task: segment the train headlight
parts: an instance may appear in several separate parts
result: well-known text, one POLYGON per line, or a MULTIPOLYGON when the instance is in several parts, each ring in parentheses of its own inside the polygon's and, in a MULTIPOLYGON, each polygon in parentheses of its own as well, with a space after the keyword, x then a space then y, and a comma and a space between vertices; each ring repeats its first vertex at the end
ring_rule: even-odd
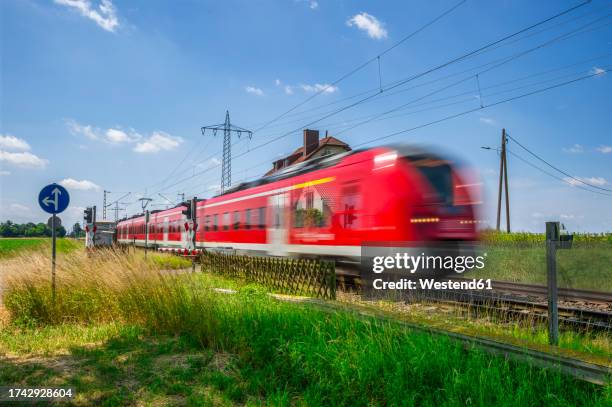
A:
POLYGON ((412 223, 436 223, 440 221, 440 219, 436 217, 421 217, 417 218, 411 218, 410 221, 412 223))

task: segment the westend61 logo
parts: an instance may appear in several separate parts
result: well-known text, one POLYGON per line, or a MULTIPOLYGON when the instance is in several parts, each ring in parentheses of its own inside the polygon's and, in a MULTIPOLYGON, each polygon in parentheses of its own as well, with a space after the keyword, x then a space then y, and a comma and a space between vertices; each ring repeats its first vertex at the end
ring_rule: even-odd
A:
POLYGON ((480 290, 492 288, 490 280, 478 279, 456 281, 451 277, 474 271, 485 269, 487 254, 481 252, 478 244, 471 242, 466 243, 430 242, 421 244, 413 242, 394 242, 384 246, 364 244, 362 250, 360 274, 364 296, 368 298, 384 298, 405 299, 405 297, 418 295, 419 291, 437 290, 441 291, 452 290, 480 290))

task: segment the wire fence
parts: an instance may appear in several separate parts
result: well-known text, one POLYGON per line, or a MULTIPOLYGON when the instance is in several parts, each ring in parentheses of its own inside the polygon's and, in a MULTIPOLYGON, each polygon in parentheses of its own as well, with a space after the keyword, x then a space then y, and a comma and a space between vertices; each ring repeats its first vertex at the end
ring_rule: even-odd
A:
POLYGON ((210 272, 231 278, 236 278, 263 285, 275 292, 292 295, 308 296, 326 299, 336 299, 336 286, 335 265, 334 261, 319 260, 248 256, 244 255, 234 255, 211 252, 205 252, 201 258, 201 268, 203 272, 210 272))

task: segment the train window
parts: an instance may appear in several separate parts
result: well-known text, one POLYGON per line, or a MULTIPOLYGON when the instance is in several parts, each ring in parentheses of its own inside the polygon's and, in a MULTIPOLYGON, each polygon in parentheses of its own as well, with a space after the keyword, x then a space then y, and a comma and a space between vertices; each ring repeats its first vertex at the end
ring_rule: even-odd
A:
POLYGON ((355 184, 346 186, 342 189, 340 209, 341 213, 341 220, 343 228, 350 229, 356 227, 357 223, 356 208, 357 210, 359 199, 359 186, 355 184))
POLYGON ((305 208, 308 210, 313 209, 314 205, 314 193, 312 192, 306 192, 305 195, 305 208))
POLYGON ((223 230, 229 230, 230 218, 230 213, 228 212, 226 212, 224 213, 223 214, 222 222, 223 226, 223 230))
POLYGON ((213 217, 213 230, 216 231, 218 230, 218 214, 214 214, 213 217))
POLYGON ((233 216, 233 229, 235 230, 239 229, 240 225, 240 215, 239 211, 234 211, 233 216))
POLYGON ((210 224, 211 222, 210 215, 206 215, 205 218, 204 227, 205 231, 209 231, 211 225, 210 224))
POLYGON ((260 207, 258 210, 259 213, 257 214, 259 215, 258 224, 259 228, 261 229, 265 228, 266 221, 265 220, 265 207, 260 207))
POLYGON ((246 209, 245 214, 245 220, 244 225, 245 229, 250 229, 251 223, 251 209, 246 209))

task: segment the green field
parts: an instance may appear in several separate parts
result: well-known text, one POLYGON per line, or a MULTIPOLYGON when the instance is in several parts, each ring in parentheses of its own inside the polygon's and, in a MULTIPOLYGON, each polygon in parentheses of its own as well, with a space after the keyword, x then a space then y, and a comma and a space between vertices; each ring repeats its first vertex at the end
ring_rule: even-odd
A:
MULTIPOLYGON (((48 249, 50 254, 51 242, 51 238, 0 238, 0 258, 4 258, 13 257, 25 251, 39 251, 48 249)), ((57 238, 57 253, 67 253, 82 247, 84 247, 84 242, 68 238, 57 238)))
MULTIPOLYGON (((467 272, 461 277, 470 278, 490 278, 495 280, 546 285, 546 251, 543 243, 484 243, 482 249, 487 255, 484 269, 467 272)), ((606 242, 575 242, 570 250, 557 250, 558 285, 561 287, 612 292, 612 243, 606 242)))
POLYGON ((6 356, 0 368, 0 382, 22 385, 40 385, 75 386, 80 403, 135 404, 158 403, 204 405, 348 405, 352 406, 389 405, 439 406, 490 405, 610 406, 612 389, 586 384, 552 371, 512 362, 464 347, 446 337, 408 330, 396 324, 358 318, 344 312, 328 313, 300 304, 275 301, 255 286, 242 286, 237 295, 219 294, 209 288, 220 282, 202 274, 160 272, 153 262, 143 260, 141 256, 127 256, 109 252, 89 257, 75 252, 63 261, 55 306, 51 302, 47 269, 35 259, 27 269, 8 277, 4 298, 10 321, 0 334, 0 351, 6 356))

